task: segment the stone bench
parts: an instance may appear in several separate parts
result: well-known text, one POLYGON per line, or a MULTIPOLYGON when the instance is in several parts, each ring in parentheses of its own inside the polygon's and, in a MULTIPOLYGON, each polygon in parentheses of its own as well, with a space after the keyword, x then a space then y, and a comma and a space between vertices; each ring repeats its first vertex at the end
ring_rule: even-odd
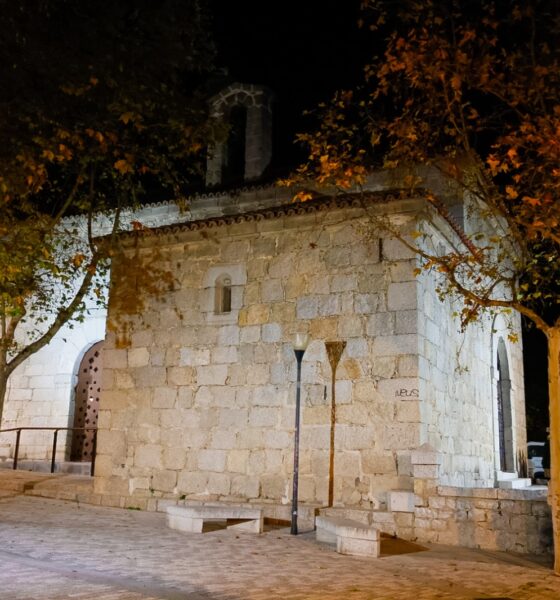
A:
POLYGON ((315 520, 317 541, 332 543, 336 543, 337 552, 342 554, 363 556, 378 557, 380 553, 380 533, 378 529, 360 523, 349 519, 318 516, 315 520))
POLYGON ((205 505, 180 507, 171 505, 166 508, 168 526, 179 531, 201 533, 205 521, 234 520, 240 520, 244 522, 227 525, 227 529, 234 529, 254 533, 262 533, 264 521, 262 509, 258 508, 222 504, 218 505, 204 504, 205 505))

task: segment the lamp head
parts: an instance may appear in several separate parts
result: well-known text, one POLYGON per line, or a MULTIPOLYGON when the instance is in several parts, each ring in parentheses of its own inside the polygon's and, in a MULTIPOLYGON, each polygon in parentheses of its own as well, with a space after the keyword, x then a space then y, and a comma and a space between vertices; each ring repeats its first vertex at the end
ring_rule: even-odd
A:
POLYGON ((293 338, 293 346, 294 350, 305 351, 309 343, 309 335, 305 333, 296 333, 293 338))

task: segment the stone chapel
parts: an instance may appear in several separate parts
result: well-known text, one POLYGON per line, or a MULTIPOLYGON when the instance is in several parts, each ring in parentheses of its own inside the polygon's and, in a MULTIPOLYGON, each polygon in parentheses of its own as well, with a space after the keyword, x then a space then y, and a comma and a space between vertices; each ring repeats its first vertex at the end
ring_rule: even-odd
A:
MULTIPOLYGON (((207 193, 193 197, 188 213, 182 215, 173 203, 150 204, 131 215, 149 229, 123 234, 123 243, 143 261, 157 253, 157 265, 173 273, 174 287, 162 297, 148 298, 141 314, 121 315, 110 302, 107 313, 94 309, 86 321, 60 333, 53 342, 22 365, 11 379, 3 426, 97 427, 96 449, 92 437, 62 432, 57 461, 89 462, 95 449, 95 492, 108 505, 154 509, 166 502, 211 501, 263 504, 281 518, 289 507, 293 465, 296 369, 292 338, 297 333, 307 333, 310 341, 303 358, 299 488, 300 503, 316 509, 327 506, 332 485, 332 508, 361 514, 363 519, 382 522, 387 511, 400 515, 387 530, 410 538, 457 543, 460 533, 448 523, 456 517, 458 489, 475 489, 498 502, 499 487, 513 488, 523 481, 519 456, 526 447, 522 346, 509 341, 508 332, 521 330, 516 314, 487 317, 461 333, 451 300, 439 301, 435 273, 414 274, 419 261, 401 242, 374 227, 376 214, 404 227, 421 219, 421 200, 401 194, 398 184, 384 172, 369 177, 367 201, 351 194, 294 204, 290 190, 260 183, 271 159, 272 96, 265 87, 233 83, 212 99, 215 112, 231 122, 235 137, 213 149, 207 165, 207 193), (333 373, 324 344, 335 340, 345 345, 334 375, 335 424, 331 423, 333 373), (126 321, 126 336, 105 326, 107 318, 115 323, 126 321), (329 469, 331 426, 334 430, 334 476, 329 469)), ((21 437, 20 460, 50 459, 50 438, 31 430, 21 437)), ((465 198, 442 181, 442 200, 467 234, 471 227, 465 198)), ((424 223, 432 244, 446 244, 454 232, 443 221, 424 223)), ((0 452, 4 462, 13 457, 13 437, 0 433, 0 452)), ((510 547, 494 535, 491 546, 510 547)))

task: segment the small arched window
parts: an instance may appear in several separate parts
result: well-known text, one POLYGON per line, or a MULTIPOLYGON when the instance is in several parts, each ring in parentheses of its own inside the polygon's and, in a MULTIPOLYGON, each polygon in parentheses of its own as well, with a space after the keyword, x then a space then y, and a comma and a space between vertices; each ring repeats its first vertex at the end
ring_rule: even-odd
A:
POLYGON ((215 295, 214 312, 217 314, 223 314, 230 313, 232 309, 232 286, 231 277, 228 275, 222 275, 217 278, 215 285, 215 295))

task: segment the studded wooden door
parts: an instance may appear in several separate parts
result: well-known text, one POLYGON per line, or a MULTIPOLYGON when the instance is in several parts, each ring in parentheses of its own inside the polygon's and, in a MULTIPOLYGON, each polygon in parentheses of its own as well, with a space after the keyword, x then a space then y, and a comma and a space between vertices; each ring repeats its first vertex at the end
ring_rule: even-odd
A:
MULTIPOLYGON (((75 407, 73 427, 97 427, 102 370, 101 342, 98 342, 87 351, 82 360, 79 368, 78 381, 75 392, 75 407)), ((92 458, 94 431, 73 431, 70 461, 80 461, 89 462, 92 458)))

